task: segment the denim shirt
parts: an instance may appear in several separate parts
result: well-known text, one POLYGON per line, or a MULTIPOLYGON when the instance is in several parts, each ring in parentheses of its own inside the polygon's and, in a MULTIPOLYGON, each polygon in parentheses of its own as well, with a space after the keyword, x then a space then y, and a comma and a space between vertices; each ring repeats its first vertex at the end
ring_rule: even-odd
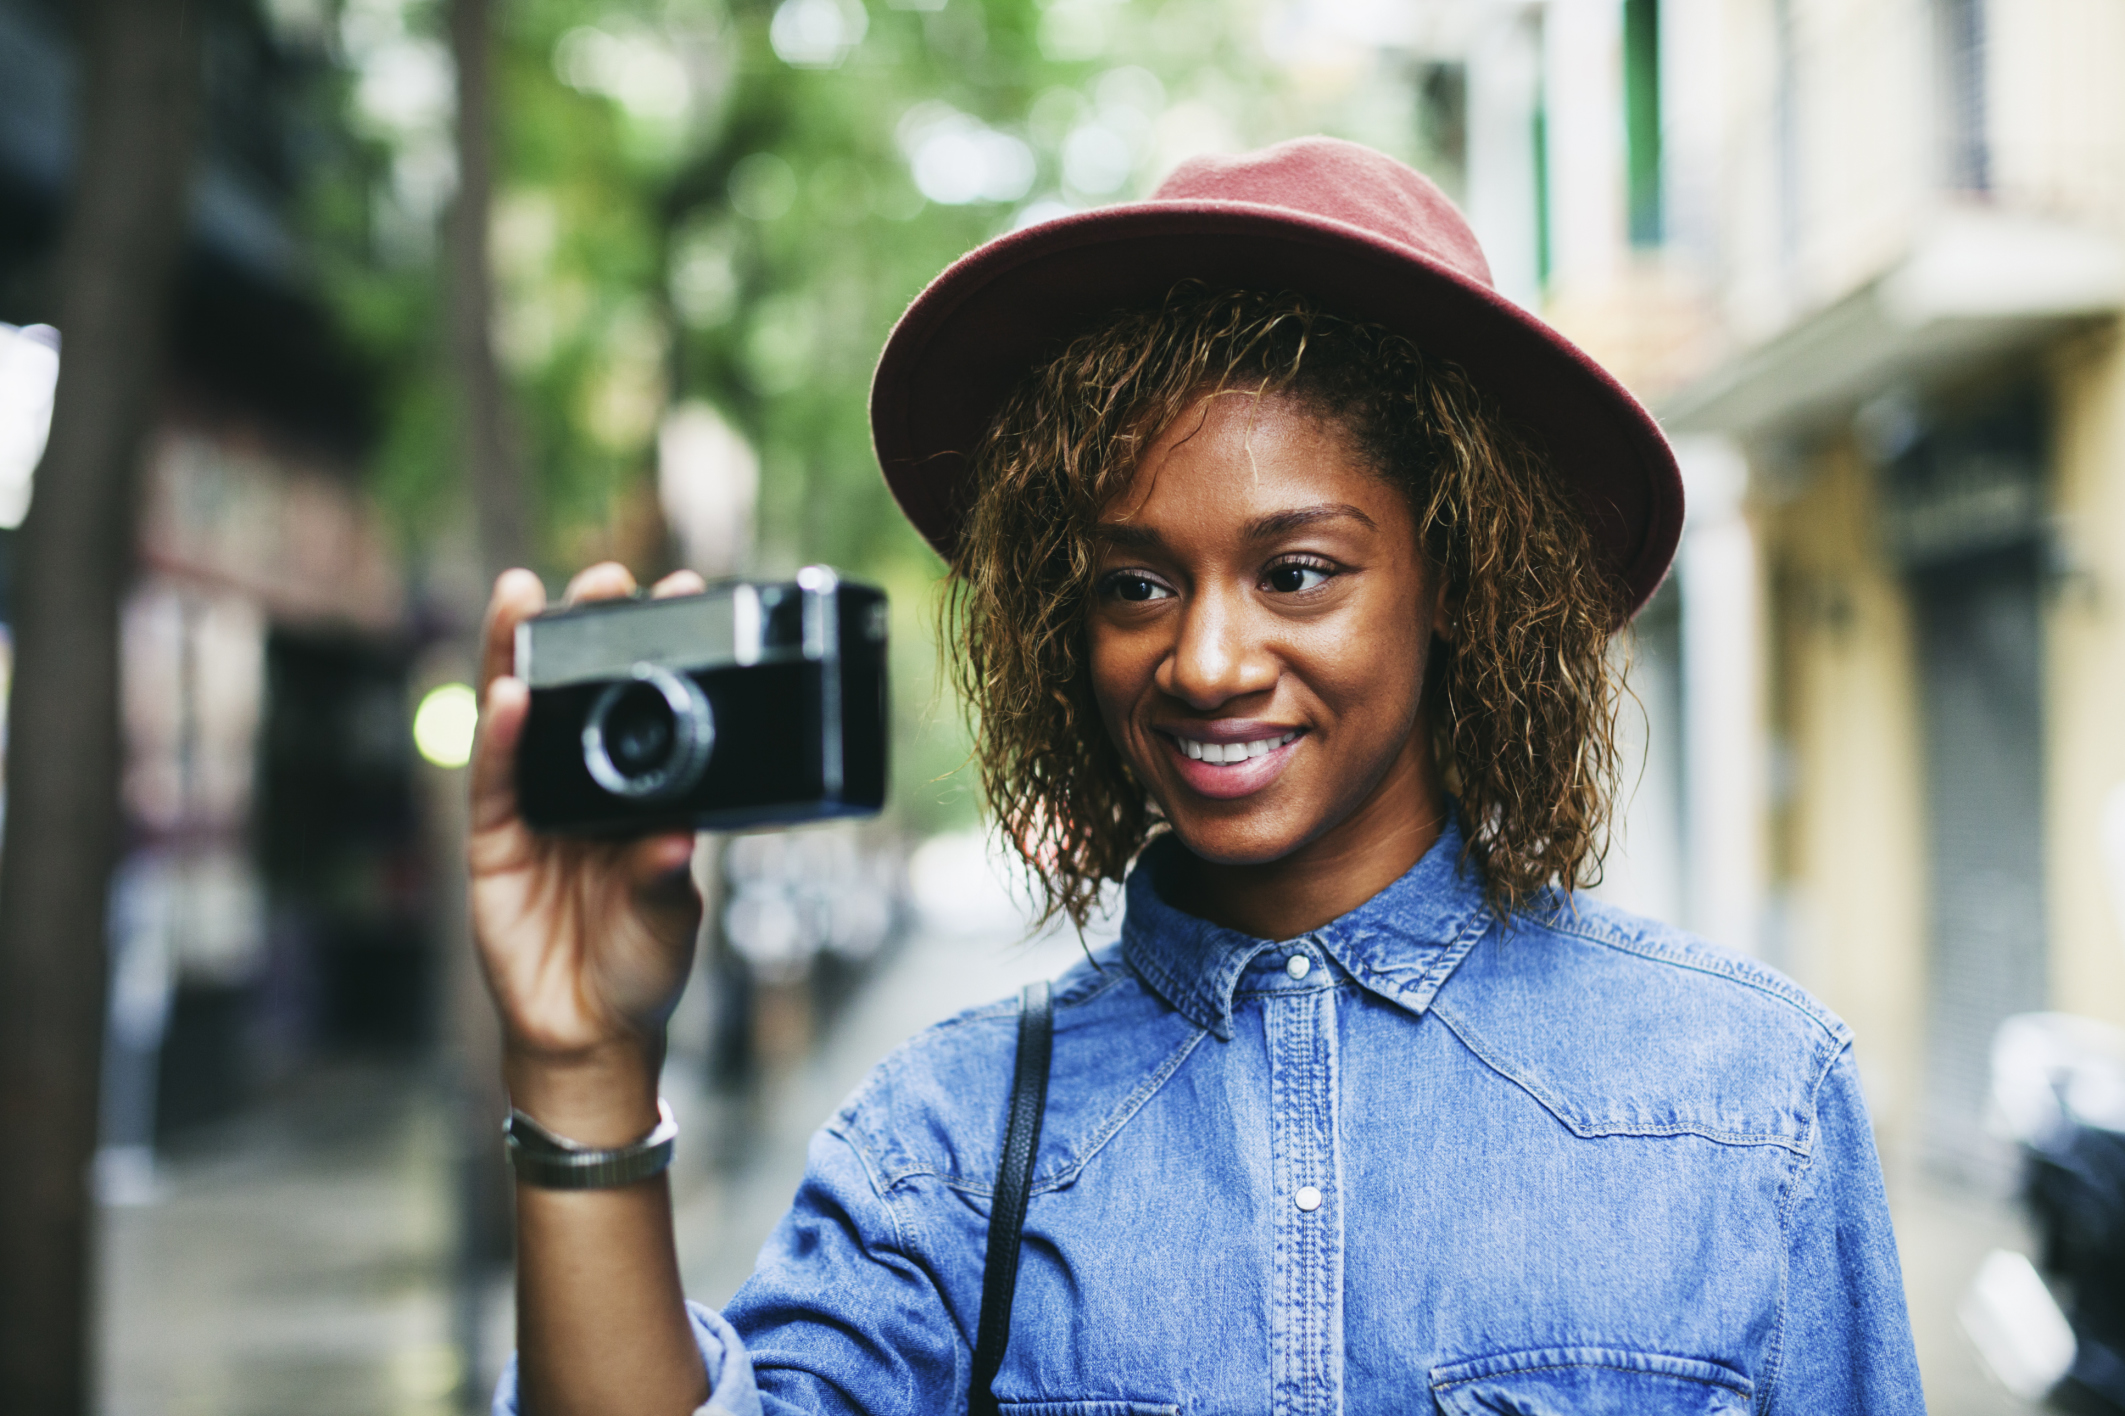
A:
MULTIPOLYGON (((1128 881, 1122 940, 1060 979, 1049 1106, 1031 1194, 1009 1349, 994 1388, 1011 1416, 1513 1412, 1527 1416, 1920 1413, 1923 1405, 1883 1186, 1843 1024, 1779 974, 1580 895, 1501 922, 1486 908, 1451 829, 1409 873, 1356 910, 1291 942, 1268 943, 1188 916, 1162 900, 1156 879, 1178 846, 1155 842, 1128 881)), ((701 1416, 844 1412, 921 1416, 963 1411, 1017 1027, 1016 1000, 970 1011, 919 1036, 885 1059, 813 1141, 801 1190, 725 1314, 692 1310, 714 1393, 701 1416)))

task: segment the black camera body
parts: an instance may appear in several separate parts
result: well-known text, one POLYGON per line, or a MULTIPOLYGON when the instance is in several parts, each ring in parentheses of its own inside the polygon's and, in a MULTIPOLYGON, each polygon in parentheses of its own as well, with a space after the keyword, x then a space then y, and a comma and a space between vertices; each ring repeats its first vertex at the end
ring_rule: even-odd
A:
POLYGON ((623 836, 677 828, 729 830, 875 813, 883 805, 886 780, 886 599, 877 589, 843 580, 826 566, 811 566, 790 582, 723 581, 696 595, 593 602, 536 616, 517 627, 515 672, 530 686, 530 708, 515 762, 519 812, 533 829, 566 835, 623 836))

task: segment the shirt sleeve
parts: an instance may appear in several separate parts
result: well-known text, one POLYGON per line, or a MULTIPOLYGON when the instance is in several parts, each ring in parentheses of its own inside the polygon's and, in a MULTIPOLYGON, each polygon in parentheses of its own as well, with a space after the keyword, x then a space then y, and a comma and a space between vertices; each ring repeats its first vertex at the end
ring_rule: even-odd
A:
MULTIPOLYGON (((725 1316, 689 1302, 693 1329, 711 1380, 711 1398, 693 1416, 929 1416, 958 1408, 970 1376, 971 1353, 928 1268, 915 1258, 908 1225, 874 1186, 850 1143, 827 1131, 812 1139, 806 1173, 792 1207, 764 1245, 754 1273, 734 1297, 725 1316)), ((512 1357, 493 1400, 492 1416, 518 1416, 516 1359, 512 1357)))
MULTIPOLYGON (((710 1374, 711 1396, 707 1403, 697 1408, 692 1416, 763 1416, 760 1400, 742 1343, 728 1323, 712 1310, 690 1302, 687 1306, 693 1334, 702 1354, 706 1371, 710 1374)), ((505 1367, 491 1406, 492 1416, 519 1416, 517 1357, 513 1354, 505 1367)))
POLYGON ((824 1130, 811 1141, 807 1170, 793 1205, 764 1245, 754 1272, 734 1297, 725 1314, 748 1350, 764 1416, 841 1416, 929 1416, 959 1408, 970 1376, 971 1350, 932 1263, 923 1257, 915 1217, 879 1191, 851 1143, 824 1130))
POLYGON ((1819 1090, 1815 1146, 1794 1180, 1787 1208, 1787 1288, 1780 1357, 1764 1416, 1923 1416, 1924 1405, 1894 1235, 1872 1133, 1848 1047, 1832 1065, 1819 1090))

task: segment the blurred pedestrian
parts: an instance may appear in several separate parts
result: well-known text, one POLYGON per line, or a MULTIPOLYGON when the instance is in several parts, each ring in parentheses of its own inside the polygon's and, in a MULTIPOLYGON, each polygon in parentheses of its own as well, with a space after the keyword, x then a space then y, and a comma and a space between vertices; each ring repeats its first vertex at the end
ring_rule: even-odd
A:
MULTIPOLYGON (((1682 523, 1673 456, 1645 412, 1579 350, 1494 292, 1474 236, 1427 179, 1363 147, 1318 138, 1185 166, 1155 196, 1000 237, 952 267, 907 311, 882 357, 871 408, 879 458, 904 510, 950 563, 959 680, 975 706, 988 804, 1056 912, 1084 923, 1104 882, 1127 879, 1123 936, 1052 985, 931 1029, 886 1060, 818 1136, 796 1201, 725 1314, 683 1305, 664 1189, 656 1064, 696 923, 685 834, 604 846, 537 838, 514 815, 510 771, 527 690, 506 673, 513 626, 542 603, 529 575, 503 576, 494 598, 471 856, 476 927, 504 1022, 510 1090, 527 1135, 611 1150, 612 1189, 542 1189, 536 1160, 519 1170, 520 1362, 496 1408, 558 1413, 1355 1411, 1920 1412, 1922 1404, 1880 1174, 1843 1024, 1776 973, 1590 899, 1614 785, 1617 679, 1607 642, 1661 581, 1682 523)), ((625 572, 603 565, 576 578, 572 599, 627 593, 625 572)))

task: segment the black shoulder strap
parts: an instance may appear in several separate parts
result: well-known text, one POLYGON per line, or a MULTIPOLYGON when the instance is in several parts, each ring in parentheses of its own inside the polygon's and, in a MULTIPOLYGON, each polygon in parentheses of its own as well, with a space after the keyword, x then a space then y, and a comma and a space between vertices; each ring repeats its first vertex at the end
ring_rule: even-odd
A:
POLYGON ((998 1416, 999 1408, 992 1387, 1007 1347, 1020 1258, 1021 1237, 1044 1114, 1053 1038, 1053 1006, 1047 982, 1026 985, 1022 995, 1015 1070, 1004 1147, 994 1190, 987 1244, 981 1307, 969 1391, 969 1416, 998 1416))

